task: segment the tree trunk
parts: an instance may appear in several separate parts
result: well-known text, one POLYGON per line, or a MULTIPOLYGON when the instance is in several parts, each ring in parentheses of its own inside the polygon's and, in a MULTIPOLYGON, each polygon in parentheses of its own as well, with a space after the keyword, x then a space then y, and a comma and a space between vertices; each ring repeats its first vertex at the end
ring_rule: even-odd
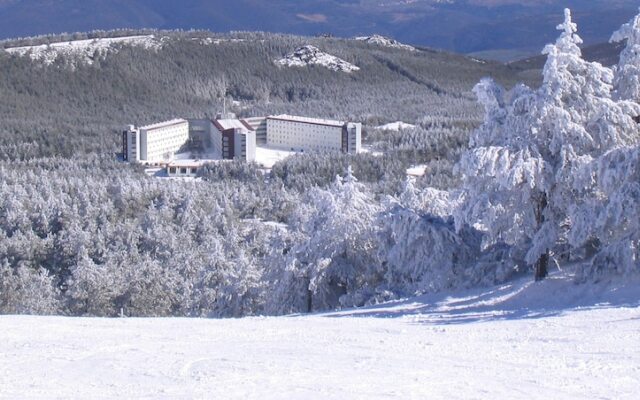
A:
POLYGON ((547 253, 541 255, 537 261, 535 265, 535 281, 540 281, 547 277, 548 273, 549 252, 547 249, 547 253))
POLYGON ((312 312, 313 300, 313 294, 311 290, 309 289, 310 285, 310 280, 309 278, 305 278, 306 296, 307 309, 307 313, 311 313, 312 312))
MULTIPOLYGON (((535 281, 540 281, 546 278, 548 274, 549 250, 550 249, 546 249, 545 253, 540 255, 538 259, 535 264, 535 273, 534 277, 535 281)), ((536 221, 539 230, 544 223, 545 219, 544 212, 548 204, 547 199, 547 194, 544 192, 542 192, 537 202, 535 212, 536 221)))

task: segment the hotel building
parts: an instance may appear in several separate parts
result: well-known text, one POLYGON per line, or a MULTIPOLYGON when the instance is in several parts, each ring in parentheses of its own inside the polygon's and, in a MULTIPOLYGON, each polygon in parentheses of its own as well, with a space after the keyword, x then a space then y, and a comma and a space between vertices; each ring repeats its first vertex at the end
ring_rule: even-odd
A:
POLYGON ((361 123, 354 123, 286 115, 268 116, 266 122, 267 145, 295 151, 313 150, 320 151, 341 151, 347 153, 356 153, 360 151, 361 145, 361 123))
POLYGON ((125 161, 147 163, 154 163, 171 160, 179 150, 185 146, 189 139, 189 124, 187 120, 181 119, 176 119, 168 121, 137 128, 131 124, 123 133, 123 153, 125 161))

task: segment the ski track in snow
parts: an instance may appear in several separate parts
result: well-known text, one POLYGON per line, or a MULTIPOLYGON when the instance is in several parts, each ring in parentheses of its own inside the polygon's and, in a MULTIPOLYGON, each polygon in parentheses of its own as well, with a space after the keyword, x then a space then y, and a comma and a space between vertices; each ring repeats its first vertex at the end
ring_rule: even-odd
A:
POLYGON ((219 320, 171 318, 153 319, 111 319, 13 316, 0 316, 0 399, 83 398, 135 398, 178 399, 182 398, 319 399, 483 399, 487 398, 558 399, 635 399, 640 389, 640 311, 636 283, 624 285, 574 285, 565 279, 554 278, 537 285, 527 279, 498 287, 427 296, 364 308, 308 316, 264 317, 219 320))

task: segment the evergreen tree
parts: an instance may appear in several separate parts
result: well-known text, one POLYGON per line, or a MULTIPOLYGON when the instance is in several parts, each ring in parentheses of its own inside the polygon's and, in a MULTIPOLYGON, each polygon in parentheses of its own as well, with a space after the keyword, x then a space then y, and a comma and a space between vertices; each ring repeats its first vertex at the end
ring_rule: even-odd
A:
POLYGON ((615 70, 614 89, 615 87, 615 99, 632 100, 640 104, 640 14, 632 19, 629 23, 625 24, 611 36, 611 42, 621 42, 626 41, 626 45, 620 56, 620 61, 615 70))
POLYGON ((611 99, 613 72, 601 64, 583 61, 578 45, 582 42, 578 35, 569 10, 565 10, 565 22, 557 27, 562 33, 554 45, 548 45, 544 51, 548 58, 543 73, 543 85, 536 91, 520 85, 512 90, 507 101, 503 96, 503 90, 489 80, 482 81, 475 90, 486 111, 485 122, 472 136, 470 151, 463 156, 460 166, 464 181, 463 202, 457 213, 458 228, 469 223, 486 233, 485 247, 501 242, 523 247, 527 250, 526 263, 534 266, 536 281, 546 277, 551 253, 560 251, 560 245, 566 241, 571 224, 571 210, 590 196, 593 183, 575 179, 576 172, 608 150, 635 141, 635 135, 628 129, 633 122, 629 104, 617 103, 611 99))

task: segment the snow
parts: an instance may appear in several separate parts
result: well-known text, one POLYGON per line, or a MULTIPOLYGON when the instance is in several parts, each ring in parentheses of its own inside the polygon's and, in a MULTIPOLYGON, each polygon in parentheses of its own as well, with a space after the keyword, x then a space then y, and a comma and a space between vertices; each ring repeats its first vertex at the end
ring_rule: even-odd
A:
POLYGON ((28 56, 34 61, 38 61, 42 62, 46 65, 51 65, 59 55, 77 57, 82 63, 91 64, 94 62, 94 56, 97 51, 101 55, 111 52, 117 51, 115 45, 127 45, 151 49, 158 49, 162 46, 161 41, 157 39, 154 35, 140 35, 124 37, 92 39, 53 43, 43 45, 18 47, 4 49, 11 54, 16 54, 20 56, 28 56))
POLYGON ((416 127, 416 126, 411 124, 400 121, 396 121, 396 122, 389 123, 379 126, 376 127, 376 129, 394 131, 398 131, 406 129, 412 129, 416 127))
POLYGON ((407 169, 406 174, 408 175, 417 177, 422 176, 425 174, 427 166, 423 164, 424 165, 418 165, 411 167, 407 169))
POLYGON ((245 219, 245 221, 250 222, 276 230, 284 231, 288 231, 289 229, 288 225, 285 223, 273 221, 266 221, 262 219, 258 218, 253 218, 249 219, 245 219))
POLYGON ((193 41, 195 41, 199 42, 199 44, 207 46, 208 45, 218 45, 224 43, 239 43, 246 42, 246 40, 244 39, 226 39, 206 37, 207 38, 192 38, 193 41))
POLYGON ((361 148, 361 153, 366 153, 370 154, 375 157, 380 157, 384 155, 384 153, 379 151, 374 150, 370 145, 365 145, 363 144, 361 148))
POLYGON ((360 70, 360 68, 346 61, 332 55, 322 52, 316 47, 310 45, 306 45, 296 49, 293 53, 288 54, 283 58, 274 62, 279 65, 289 67, 305 67, 311 65, 319 65, 334 71, 344 72, 348 73, 360 70))
POLYGON ((238 119, 232 118, 228 118, 226 119, 217 119, 216 122, 221 126, 223 130, 232 129, 236 129, 247 130, 247 127, 238 119))
POLYGON ((637 282, 577 286, 560 274, 542 283, 534 283, 528 278, 500 287, 429 296, 366 308, 317 315, 217 320, 169 318, 165 319, 109 319, 15 316, 0 316, 0 398, 159 398, 217 398, 246 399, 319 398, 327 399, 428 398, 476 399, 481 398, 535 399, 634 398, 640 385, 640 349, 637 344, 640 321, 637 282))
MULTIPOLYGON (((172 166, 200 166, 207 163, 225 162, 229 160, 223 160, 221 154, 211 149, 205 152, 185 152, 175 154, 173 159, 169 161, 172 166)), ((271 169, 274 164, 287 158, 290 156, 299 153, 296 151, 292 151, 270 146, 260 145, 256 147, 256 157, 255 162, 266 169, 271 169)), ((148 174, 156 176, 165 177, 164 168, 154 168, 146 169, 148 174)))
POLYGON ((291 151, 269 146, 256 146, 256 163, 257 163, 268 169, 272 168, 274 164, 291 156, 297 153, 296 151, 291 151))
POLYGON ((409 45, 403 44, 393 39, 389 38, 376 34, 369 36, 363 36, 354 38, 354 40, 363 41, 369 44, 381 46, 386 47, 397 48, 411 51, 415 51, 416 49, 409 45))

